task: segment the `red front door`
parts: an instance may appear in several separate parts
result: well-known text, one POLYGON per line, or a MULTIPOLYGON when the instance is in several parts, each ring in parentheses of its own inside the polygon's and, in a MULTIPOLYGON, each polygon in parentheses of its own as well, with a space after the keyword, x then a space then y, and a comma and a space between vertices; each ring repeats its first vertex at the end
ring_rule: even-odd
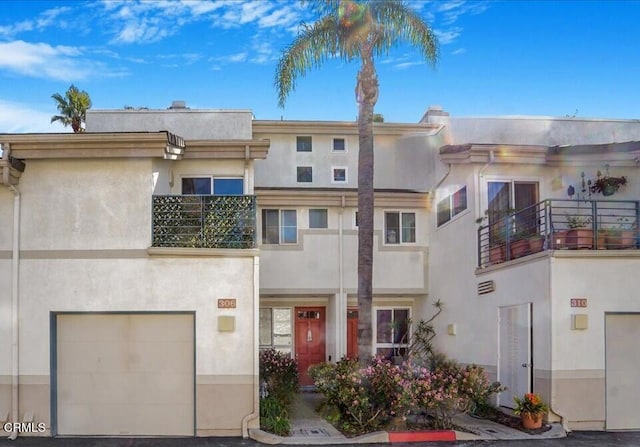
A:
POLYGON ((346 356, 349 358, 356 358, 358 354, 358 342, 357 338, 358 326, 358 309, 347 309, 347 351, 346 356))
POLYGON ((300 374, 300 385, 313 385, 313 380, 308 376, 307 371, 310 365, 325 362, 325 309, 320 307, 295 307, 295 352, 300 374))

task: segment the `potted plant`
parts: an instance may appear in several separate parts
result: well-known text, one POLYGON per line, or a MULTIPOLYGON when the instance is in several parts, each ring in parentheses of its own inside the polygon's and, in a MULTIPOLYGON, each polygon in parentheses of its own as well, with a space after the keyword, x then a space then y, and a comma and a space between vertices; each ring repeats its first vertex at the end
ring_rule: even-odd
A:
POLYGON ((523 230, 513 232, 511 236, 510 247, 510 251, 511 259, 515 259, 526 255, 529 251, 529 247, 528 232, 523 230))
POLYGON ((631 248, 636 246, 636 224, 635 220, 631 221, 629 217, 621 217, 617 219, 618 223, 616 228, 612 228, 608 230, 607 239, 607 247, 613 249, 618 249, 631 248))
POLYGON ((614 177, 607 175, 602 176, 602 172, 598 171, 596 181, 591 185, 590 190, 593 193, 601 193, 605 196, 610 196, 619 190, 620 187, 626 185, 628 179, 624 176, 618 177, 614 177))
POLYGON ((514 396, 515 405, 514 412, 516 415, 520 415, 523 427, 527 429, 536 429, 542 427, 542 419, 544 415, 548 410, 548 406, 542 400, 539 395, 532 393, 526 393, 522 399, 514 396))
POLYGON ((537 253, 542 251, 544 247, 544 244, 545 238, 543 235, 536 233, 537 234, 530 235, 528 240, 529 244, 530 253, 537 253))
POLYGON ((490 265, 502 263, 506 260, 505 236, 504 232, 505 230, 503 218, 511 211, 497 212, 492 214, 499 220, 490 225, 488 224, 489 218, 489 210, 485 210, 484 215, 475 221, 481 226, 486 225, 488 230, 488 245, 489 261, 490 265))
POLYGON ((569 229, 566 238, 566 244, 568 248, 575 249, 591 249, 593 246, 593 232, 590 226, 592 221, 590 216, 580 215, 567 215, 567 225, 569 229))

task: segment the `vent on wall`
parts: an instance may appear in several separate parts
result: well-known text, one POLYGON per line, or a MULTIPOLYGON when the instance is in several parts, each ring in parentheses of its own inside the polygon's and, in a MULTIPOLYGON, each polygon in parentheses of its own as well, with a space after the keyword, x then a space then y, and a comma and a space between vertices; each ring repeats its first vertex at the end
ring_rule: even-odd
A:
POLYGON ((488 280, 490 281, 486 281, 479 283, 478 284, 478 295, 482 295, 490 293, 495 291, 495 282, 492 280, 488 280))

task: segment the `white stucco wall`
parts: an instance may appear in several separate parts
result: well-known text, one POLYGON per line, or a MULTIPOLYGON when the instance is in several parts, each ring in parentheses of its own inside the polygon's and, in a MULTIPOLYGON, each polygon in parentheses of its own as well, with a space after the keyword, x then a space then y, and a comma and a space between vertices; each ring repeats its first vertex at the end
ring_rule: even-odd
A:
MULTIPOLYGON (((294 291, 312 293, 319 290, 329 293, 336 293, 339 286, 339 251, 338 208, 328 208, 328 229, 308 229, 308 208, 297 207, 285 208, 297 210, 298 234, 298 244, 273 246, 260 244, 261 252, 261 289, 288 289, 294 291)), ((377 208, 374 219, 374 259, 373 288, 382 291, 393 290, 397 292, 404 289, 411 293, 426 292, 425 266, 426 262, 426 210, 405 209, 400 211, 416 212, 416 244, 386 245, 382 243, 382 228, 384 228, 384 210, 377 208)), ((347 208, 344 212, 343 236, 344 246, 344 288, 351 293, 357 289, 357 232, 353 226, 354 208, 347 208)))
POLYGON ((582 369, 587 370, 605 370, 605 343, 604 328, 606 312, 640 312, 640 304, 638 300, 640 257, 637 253, 624 255, 623 251, 623 257, 604 257, 608 253, 597 253, 597 257, 585 255, 579 258, 556 258, 552 260, 551 287, 553 298, 553 326, 554 336, 553 359, 553 369, 562 370, 582 369), (571 314, 587 314, 589 327, 585 330, 571 330, 571 314), (571 298, 587 298, 587 308, 571 308, 570 303, 571 298))
POLYGON ((253 258, 179 258, 154 257, 142 259, 23 259, 21 269, 20 375, 49 375, 49 324, 50 312, 119 311, 196 311, 196 374, 252 375, 253 371, 253 258), (235 332, 217 332, 217 318, 220 314, 236 316, 235 332), (217 309, 217 298, 237 298, 237 309, 217 309))

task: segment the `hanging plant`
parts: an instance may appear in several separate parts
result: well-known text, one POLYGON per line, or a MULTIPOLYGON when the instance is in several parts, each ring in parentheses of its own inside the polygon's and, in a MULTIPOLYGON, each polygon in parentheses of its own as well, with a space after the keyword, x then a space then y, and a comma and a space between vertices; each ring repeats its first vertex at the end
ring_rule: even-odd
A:
POLYGON ((598 171, 596 181, 591 185, 590 190, 593 193, 601 193, 605 196, 610 196, 617 192, 621 186, 627 185, 627 178, 624 176, 618 177, 614 177, 607 175, 602 176, 602 172, 598 171))

